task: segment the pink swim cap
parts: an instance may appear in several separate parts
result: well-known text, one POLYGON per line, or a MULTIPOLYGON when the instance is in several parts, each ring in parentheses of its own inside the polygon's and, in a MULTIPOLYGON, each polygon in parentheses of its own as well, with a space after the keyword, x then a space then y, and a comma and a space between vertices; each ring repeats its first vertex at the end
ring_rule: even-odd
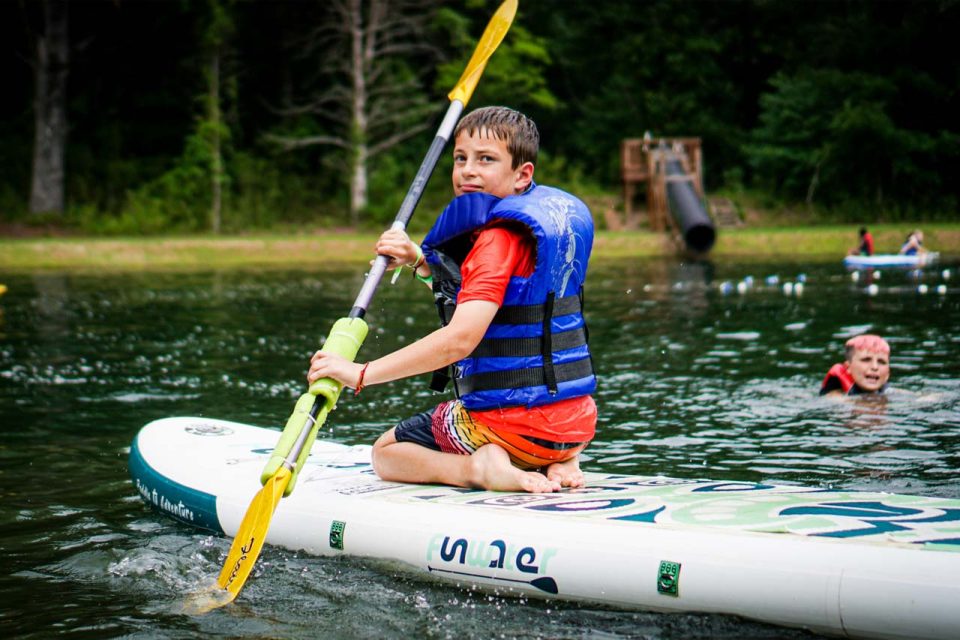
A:
POLYGON ((887 354, 891 353, 889 345, 882 337, 872 334, 863 334, 849 339, 845 344, 846 350, 861 350, 887 354))

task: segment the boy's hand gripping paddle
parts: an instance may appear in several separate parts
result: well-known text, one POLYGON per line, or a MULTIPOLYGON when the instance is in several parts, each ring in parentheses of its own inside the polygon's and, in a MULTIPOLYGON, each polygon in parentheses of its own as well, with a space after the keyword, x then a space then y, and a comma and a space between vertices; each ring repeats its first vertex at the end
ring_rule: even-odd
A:
MULTIPOLYGON (((310 385, 308 392, 299 398, 276 447, 261 476, 263 487, 254 497, 240 525, 217 581, 217 588, 193 595, 185 608, 190 613, 202 613, 226 604, 236 598, 249 576, 262 548, 273 514, 282 497, 289 495, 293 490, 298 473, 306 460, 319 428, 335 405, 342 389, 342 384, 330 378, 323 378, 310 385)), ((438 160, 478 82, 489 59, 502 41, 511 25, 517 9, 518 0, 505 0, 491 19, 463 73, 448 97, 451 103, 431 145, 399 209, 391 229, 405 229, 419 201, 438 160)), ((353 361, 367 333, 367 325, 363 318, 389 262, 389 256, 379 255, 375 260, 348 316, 336 321, 322 349, 353 361)))

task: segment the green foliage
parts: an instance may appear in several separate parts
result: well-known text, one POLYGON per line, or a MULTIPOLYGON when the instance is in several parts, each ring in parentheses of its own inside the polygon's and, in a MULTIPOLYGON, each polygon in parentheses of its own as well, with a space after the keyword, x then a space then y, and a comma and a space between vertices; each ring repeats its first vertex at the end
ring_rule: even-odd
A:
POLYGON ((531 4, 529 23, 552 35, 549 48, 553 64, 548 86, 564 90, 558 108, 554 112, 536 111, 532 113, 542 131, 545 148, 580 166, 585 174, 615 189, 620 180, 619 146, 624 138, 640 138, 649 130, 654 136, 701 136, 709 152, 705 158, 719 167, 731 155, 729 142, 738 136, 735 86, 720 63, 728 57, 727 33, 702 19, 703 8, 690 2, 680 11, 674 2, 635 3, 628 0, 611 0, 603 3, 531 4))
POLYGON ((24 218, 28 212, 26 204, 28 200, 22 191, 16 189, 10 184, 0 183, 0 220, 18 221, 24 218))
POLYGON ((319 186, 314 176, 290 169, 286 161, 290 157, 273 155, 269 156, 245 153, 238 153, 233 156, 231 164, 231 192, 229 215, 225 220, 224 231, 237 232, 249 229, 265 229, 290 226, 303 227, 343 226, 347 218, 347 204, 345 196, 338 200, 330 200, 326 189, 319 186))
MULTIPOLYGON (((777 210, 791 223, 829 220, 890 221, 955 217, 960 201, 960 140, 957 48, 943 47, 960 30, 960 2, 841 2, 618 0, 591 2, 522 2, 511 30, 490 61, 469 107, 503 103, 528 113, 541 128, 542 146, 536 179, 594 197, 620 194, 620 141, 645 134, 702 138, 707 188, 777 210)), ((71 10, 71 39, 84 44, 71 59, 66 182, 68 221, 90 233, 203 232, 209 228, 215 181, 222 186, 222 228, 231 232, 290 225, 349 225, 349 102, 328 103, 349 85, 341 55, 321 55, 320 51, 344 51, 344 31, 329 3, 206 0, 174 3, 80 3, 71 10), (338 136, 343 146, 304 147, 281 153, 264 139, 270 134, 294 138, 338 136), (278 107, 300 105, 296 113, 278 107)), ((370 99, 378 105, 365 142, 374 145, 423 124, 427 130, 370 159, 369 202, 361 223, 379 228, 391 221, 418 167, 442 111, 443 97, 453 86, 499 0, 430 1, 390 5, 434 17, 431 33, 401 51, 371 76, 370 99)), ((0 61, 12 89, 0 108, 0 219, 15 222, 26 208, 32 151, 31 74, 20 58, 30 58, 31 33, 10 39, 21 56, 0 61)), ((418 229, 432 220, 451 195, 446 153, 411 224, 418 229)), ((22 24, 21 3, 0 3, 0 24, 22 24)))
MULTIPOLYGON (((420 162, 432 139, 432 131, 430 136, 424 135, 413 139, 409 145, 402 146, 377 156, 371 163, 369 190, 370 202, 365 218, 365 227, 382 230, 392 222, 415 176, 420 162)), ((409 224, 410 232, 421 233, 429 227, 452 197, 451 173, 452 163, 450 153, 445 153, 441 157, 424 191, 416 211, 409 224)))
MULTIPOLYGON (((533 34, 519 22, 515 21, 507 35, 489 62, 468 107, 510 102, 508 106, 524 111, 534 107, 543 110, 552 110, 558 108, 559 102, 548 86, 546 72, 551 63, 547 39, 533 34)), ((438 10, 437 29, 449 34, 450 47, 460 53, 453 59, 438 66, 435 87, 439 93, 447 93, 454 87, 474 50, 478 38, 490 15, 488 9, 480 3, 482 8, 473 19, 448 7, 438 10)))
POLYGON ((210 164, 209 147, 199 134, 193 134, 186 141, 184 153, 176 164, 167 171, 130 193, 127 203, 119 217, 104 222, 103 233, 132 233, 149 234, 164 231, 189 232, 206 228, 210 197, 210 164))
MULTIPOLYGON (((744 149, 760 186, 782 196, 845 210, 868 204, 892 220, 909 214, 903 203, 924 207, 936 207, 937 199, 928 196, 944 191, 935 167, 940 157, 957 157, 956 145, 938 145, 936 136, 898 126, 890 103, 897 95, 897 88, 891 80, 871 74, 833 70, 804 70, 792 75, 780 72, 771 79, 772 92, 761 96, 760 125, 754 130, 751 142, 744 149)), ((956 134, 941 132, 939 139, 956 140, 956 134)))
POLYGON ((224 46, 235 33, 235 24, 233 16, 233 0, 208 0, 207 7, 209 14, 207 20, 207 27, 203 36, 203 43, 206 48, 213 50, 224 46))
POLYGON ((379 155, 370 165, 369 186, 369 204, 364 217, 377 227, 382 228, 388 225, 394 218, 405 195, 412 178, 407 172, 408 165, 402 161, 398 154, 385 153, 379 155))

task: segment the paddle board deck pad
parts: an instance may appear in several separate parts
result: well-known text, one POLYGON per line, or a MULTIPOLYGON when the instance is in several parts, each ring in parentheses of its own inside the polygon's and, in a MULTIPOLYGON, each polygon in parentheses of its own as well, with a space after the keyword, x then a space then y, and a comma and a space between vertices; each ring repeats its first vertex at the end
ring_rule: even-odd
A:
MULTIPOLYGON (((317 440, 292 495, 280 501, 269 531, 267 543, 322 556, 349 555, 394 561, 424 575, 472 588, 664 612, 704 612, 729 614, 841 636, 889 638, 960 638, 960 500, 876 493, 862 493, 795 486, 586 473, 587 487, 550 494, 503 493, 380 481, 370 466, 370 448, 317 440)), ((232 536, 260 485, 260 473, 279 437, 278 431, 213 419, 184 417, 158 420, 143 427, 131 447, 129 465, 135 488, 149 505, 186 524, 232 536)))
POLYGON ((918 267, 934 263, 939 259, 939 252, 928 252, 923 254, 913 255, 887 254, 876 254, 871 256, 853 255, 846 256, 843 261, 845 266, 852 268, 908 267, 918 267))

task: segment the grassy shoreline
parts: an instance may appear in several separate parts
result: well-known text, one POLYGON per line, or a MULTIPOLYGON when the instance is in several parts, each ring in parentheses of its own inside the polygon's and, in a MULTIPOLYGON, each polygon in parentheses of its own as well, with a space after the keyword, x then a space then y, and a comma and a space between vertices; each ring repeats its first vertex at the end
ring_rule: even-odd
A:
MULTIPOLYGON (((332 263, 362 263, 370 258, 372 247, 378 234, 374 232, 326 231, 311 235, 262 234, 220 237, 202 236, 168 236, 141 238, 56 237, 52 238, 0 238, 0 272, 17 272, 41 270, 109 270, 124 271, 185 270, 257 267, 312 267, 332 263)), ((708 256, 717 261, 767 260, 784 258, 817 261, 837 261, 857 240, 857 227, 853 225, 794 227, 755 227, 719 230, 717 243, 708 256)), ((599 231, 595 240, 594 256, 598 258, 638 258, 678 255, 676 248, 667 235, 641 231, 599 231)), ((950 256, 960 254, 960 223, 923 224, 927 247, 950 256)), ((913 223, 870 226, 878 253, 895 253, 913 223)))

